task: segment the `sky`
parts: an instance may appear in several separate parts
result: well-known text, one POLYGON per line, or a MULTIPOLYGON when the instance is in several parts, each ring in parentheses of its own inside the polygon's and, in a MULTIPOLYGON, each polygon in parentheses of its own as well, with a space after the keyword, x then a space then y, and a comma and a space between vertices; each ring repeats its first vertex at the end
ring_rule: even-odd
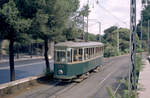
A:
MULTIPOLYGON (((128 28, 130 27, 130 0, 99 0, 99 4, 96 4, 96 0, 89 0, 90 10, 91 11, 89 17, 89 19, 95 19, 101 22, 101 34, 103 34, 104 30, 110 27, 111 26, 115 26, 113 25, 121 27, 128 28)), ((95 34, 99 34, 99 25, 93 21, 89 21, 89 32, 95 34)), ((137 24, 139 20, 140 19, 141 9, 141 0, 136 0, 137 2, 137 24)), ((80 3, 81 7, 86 4, 87 4, 87 0, 80 0, 80 3)))

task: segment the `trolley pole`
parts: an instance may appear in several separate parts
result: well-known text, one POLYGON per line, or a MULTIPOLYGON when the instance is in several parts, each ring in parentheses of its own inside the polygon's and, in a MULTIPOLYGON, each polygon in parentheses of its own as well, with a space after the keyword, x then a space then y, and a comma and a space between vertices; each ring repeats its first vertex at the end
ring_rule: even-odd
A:
POLYGON ((150 42, 149 38, 150 26, 150 20, 148 20, 148 56, 150 53, 150 49, 149 49, 150 47, 149 44, 150 46, 149 42, 150 42))
MULTIPOLYGON (((129 92, 131 92, 131 90, 135 90, 135 92, 137 88, 136 83, 136 0, 130 0, 130 59, 129 74, 129 92)), ((130 98, 131 95, 129 93, 129 98, 130 98)))

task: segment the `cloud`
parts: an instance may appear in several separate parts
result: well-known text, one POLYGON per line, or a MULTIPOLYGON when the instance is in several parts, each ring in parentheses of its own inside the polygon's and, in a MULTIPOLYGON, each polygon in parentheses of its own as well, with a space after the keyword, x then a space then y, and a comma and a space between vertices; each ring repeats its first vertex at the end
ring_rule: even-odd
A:
MULTIPOLYGON (((130 25, 130 0, 98 0, 100 1, 98 5, 95 4, 93 9, 92 7, 93 5, 91 1, 90 4, 90 8, 91 12, 89 16, 90 19, 96 19, 100 21, 101 21, 102 25, 102 32, 106 29, 110 27, 111 26, 115 25, 119 25, 120 27, 124 27, 128 28, 130 27, 129 23, 130 25)), ((141 0, 137 0, 137 23, 140 18, 141 4, 141 0)), ((90 27, 89 28, 89 32, 96 34, 100 33, 99 32, 98 23, 97 25, 90 27)), ((79 0, 81 1, 81 5, 86 4, 87 2, 87 0, 79 0)), ((92 0, 94 1, 96 0, 92 0)), ((89 24, 90 26, 90 23, 89 24)))

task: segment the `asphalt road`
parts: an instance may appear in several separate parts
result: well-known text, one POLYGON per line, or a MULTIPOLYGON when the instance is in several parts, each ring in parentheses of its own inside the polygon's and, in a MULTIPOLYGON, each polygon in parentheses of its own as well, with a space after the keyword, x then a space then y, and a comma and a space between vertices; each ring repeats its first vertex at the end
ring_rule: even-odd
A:
MULTIPOLYGON (((45 69, 45 61, 42 59, 32 59, 34 60, 30 59, 32 60, 26 60, 16 61, 15 64, 15 78, 16 80, 24 78, 31 76, 34 76, 43 74, 45 69)), ((6 83, 10 81, 10 76, 9 63, 7 62, 3 62, 5 63, 0 63, 0 84, 6 83)), ((53 61, 51 59, 50 63, 51 67, 53 65, 53 61)))
POLYGON ((106 87, 110 87, 111 88, 115 91, 117 90, 118 86, 120 83, 119 81, 123 78, 128 76, 129 56, 120 56, 122 57, 118 57, 107 59, 106 58, 105 63, 103 69, 103 70, 97 73, 93 73, 86 79, 80 83, 67 83, 65 84, 60 82, 52 81, 48 83, 44 84, 41 85, 33 89, 23 91, 23 92, 16 94, 18 95, 12 96, 15 98, 109 98, 108 93, 106 90, 106 87))
POLYGON ((116 91, 117 88, 120 83, 119 81, 123 78, 128 76, 129 57, 127 56, 120 56, 122 57, 118 57, 112 58, 105 63, 104 68, 103 70, 98 73, 95 74, 90 77, 84 81, 74 87, 69 90, 68 90, 63 93, 57 95, 57 98, 109 98, 108 91, 107 93, 106 87, 109 87, 113 89, 113 91, 116 91))

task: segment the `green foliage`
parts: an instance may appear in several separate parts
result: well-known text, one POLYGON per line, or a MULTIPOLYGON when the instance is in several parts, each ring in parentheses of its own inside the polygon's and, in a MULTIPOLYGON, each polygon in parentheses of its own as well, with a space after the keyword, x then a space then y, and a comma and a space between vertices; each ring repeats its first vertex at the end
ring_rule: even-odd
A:
MULTIPOLYGON (((142 9, 141 15, 142 19, 143 19, 141 23, 141 19, 139 22, 137 26, 137 32, 140 39, 141 35, 141 26, 140 28, 142 22, 142 47, 144 50, 145 51, 146 51, 148 42, 147 40, 148 38, 147 39, 148 35, 148 20, 150 20, 150 5, 145 5, 143 11, 142 9)), ((143 4, 147 3, 145 1, 147 0, 142 0, 143 4)), ((149 0, 148 3, 149 4, 150 4, 149 0)))
POLYGON ((4 39, 9 39, 11 38, 17 41, 18 40, 22 38, 23 39, 25 39, 23 38, 28 36, 24 35, 25 33, 29 28, 31 24, 31 20, 29 19, 25 19, 21 17, 20 18, 19 12, 14 1, 12 0, 10 0, 8 3, 4 4, 0 10, 0 20, 2 20, 0 24, 2 28, 0 30, 2 32, 0 32, 4 39))
POLYGON ((80 15, 83 16, 87 17, 88 16, 90 12, 89 7, 90 6, 87 5, 83 6, 80 12, 80 15))
POLYGON ((106 88, 108 93, 110 97, 111 98, 136 98, 137 94, 138 93, 133 90, 131 91, 128 90, 128 80, 124 80, 124 79, 120 81, 121 85, 122 85, 126 88, 122 89, 121 94, 119 93, 115 93, 114 95, 114 90, 113 92, 112 88, 108 87, 106 88))
POLYGON ((96 35, 89 33, 88 36, 88 40, 91 41, 97 41, 96 36, 96 35))
POLYGON ((65 35, 67 40, 74 40, 76 38, 78 38, 76 37, 80 34, 77 34, 77 32, 75 28, 73 27, 71 27, 64 30, 64 35, 65 35))
POLYGON ((112 45, 107 43, 106 45, 105 43, 104 50, 104 57, 106 57, 117 56, 117 48, 112 46, 112 45))
POLYGON ((62 32, 66 27, 67 22, 74 12, 77 10, 79 2, 78 0, 46 0, 37 0, 39 1, 34 1, 34 4, 36 4, 36 9, 35 18, 34 16, 33 21, 30 32, 33 37, 36 38, 40 37, 42 39, 47 39, 52 40, 57 39, 54 37, 56 37, 63 34, 62 32))
POLYGON ((138 72, 138 73, 142 70, 144 66, 142 65, 144 65, 142 61, 142 57, 139 53, 136 57, 136 72, 138 72))
POLYGON ((111 98, 117 98, 114 94, 113 90, 109 87, 106 87, 108 93, 110 97, 111 98))
MULTIPOLYGON (((120 96, 119 94, 115 94, 114 93, 112 89, 108 87, 107 86, 107 91, 110 96, 110 98, 132 98, 136 98, 137 94, 137 92, 133 90, 131 91, 128 90, 129 82, 128 78, 127 80, 123 79, 121 80, 120 81, 121 85, 125 86, 124 87, 124 89, 122 89, 121 94, 121 97, 118 97, 118 95, 120 96), (129 96, 130 94, 130 97, 129 96)), ((137 75, 136 73, 137 77, 136 75, 137 83, 138 86, 138 81, 139 77, 138 79, 139 75, 139 72, 142 70, 143 66, 142 57, 139 53, 136 58, 136 71, 137 75)), ((141 89, 136 89, 139 90, 141 89)))
POLYGON ((113 56, 117 56, 121 54, 129 53, 129 41, 130 31, 127 29, 123 28, 119 28, 119 29, 115 26, 113 26, 105 30, 105 35, 104 33, 103 40, 101 40, 105 43, 104 56, 107 57, 113 56), (117 34, 119 31, 119 51, 120 51, 118 54, 117 47, 117 34))
POLYGON ((46 77, 52 77, 53 76, 53 72, 47 69, 46 68, 43 72, 46 77))

